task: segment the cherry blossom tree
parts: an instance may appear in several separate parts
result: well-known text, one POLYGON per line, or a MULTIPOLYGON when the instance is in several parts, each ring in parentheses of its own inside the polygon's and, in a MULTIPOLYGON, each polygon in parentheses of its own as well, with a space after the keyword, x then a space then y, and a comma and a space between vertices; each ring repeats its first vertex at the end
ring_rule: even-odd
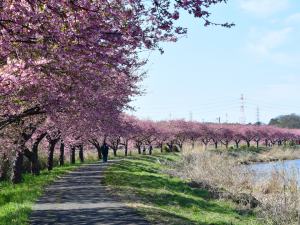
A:
POLYGON ((229 146, 230 141, 232 141, 234 137, 234 133, 230 126, 223 126, 218 130, 220 130, 221 142, 221 143, 225 145, 226 149, 228 149, 228 144, 229 146))
MULTIPOLYGON (((130 108, 128 104, 132 97, 141 93, 137 85, 145 75, 138 69, 146 63, 138 58, 138 54, 141 49, 157 50, 164 51, 158 46, 161 41, 177 41, 178 36, 185 35, 187 30, 181 27, 175 27, 174 21, 180 19, 179 9, 186 10, 195 17, 205 19, 205 26, 212 24, 208 19, 210 13, 203 9, 226 0, 189 1, 185 2, 175 1, 173 6, 170 1, 159 2, 155 0, 149 2, 124 0, 118 1, 87 0, 77 1, 46 0, 42 2, 37 0, 29 1, 12 1, 0 2, 1 27, 0 44, 0 94, 0 130, 7 129, 14 129, 14 138, 20 139, 18 149, 15 153, 15 163, 23 157, 24 147, 29 136, 21 137, 19 130, 23 129, 22 123, 27 123, 34 118, 47 117, 60 133, 61 143, 61 157, 63 157, 65 145, 69 146, 71 162, 74 162, 74 149, 77 145, 71 142, 79 136, 84 140, 94 139, 93 132, 83 132, 86 126, 82 126, 82 121, 97 124, 108 124, 112 127, 121 112, 130 108)), ((53 147, 58 141, 58 137, 50 132, 46 135, 49 142, 49 161, 48 169, 52 169, 51 162, 53 155, 53 147)), ((14 144, 7 140, 8 136, 3 139, 11 150, 14 144)), ((220 26, 230 27, 234 24, 225 23, 220 26)), ((99 128, 106 131, 109 126, 99 128)), ((109 139, 114 134, 109 132, 109 139)), ((21 181, 18 177, 13 182, 21 181)), ((82 146, 79 154, 82 156, 82 146)), ((48 128, 43 131, 48 132, 48 128)))
POLYGON ((250 142, 256 138, 258 134, 257 133, 255 128, 257 127, 254 125, 249 125, 247 126, 243 126, 242 129, 242 133, 243 139, 247 144, 248 149, 250 146, 250 142))

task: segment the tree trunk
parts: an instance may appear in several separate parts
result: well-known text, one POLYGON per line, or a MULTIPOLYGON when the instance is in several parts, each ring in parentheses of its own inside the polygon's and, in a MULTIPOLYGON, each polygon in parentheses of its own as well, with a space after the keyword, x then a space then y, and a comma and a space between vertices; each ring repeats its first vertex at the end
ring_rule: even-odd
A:
POLYGON ((250 141, 246 141, 247 142, 247 146, 249 149, 250 145, 250 141))
POLYGON ((125 156, 127 156, 128 152, 128 143, 125 143, 125 156))
POLYGON ((75 162, 75 146, 70 146, 71 151, 70 152, 70 164, 74 164, 75 162))
POLYGON ((235 141, 236 145, 236 149, 238 149, 239 145, 239 142, 235 141))
POLYGON ((60 166, 64 165, 64 143, 62 139, 61 141, 60 149, 59 162, 59 166, 60 166))
POLYGON ((268 145, 268 140, 265 140, 265 144, 267 148, 268 145))
POLYGON ((173 144, 167 144, 167 145, 169 148, 172 153, 173 151, 173 144))
POLYGON ((38 176, 40 175, 40 170, 38 156, 38 148, 39 144, 42 140, 47 134, 47 132, 43 132, 45 133, 40 134, 37 138, 32 145, 32 150, 33 156, 31 163, 31 172, 32 176, 34 174, 38 176))
POLYGON ((25 145, 27 141, 31 138, 33 133, 35 132, 36 128, 36 127, 31 125, 27 127, 21 132, 17 142, 18 143, 18 147, 16 148, 14 152, 15 156, 13 160, 11 174, 11 183, 12 185, 23 182, 22 181, 22 169, 24 154, 25 145), (29 128, 29 132, 28 134, 28 130, 29 128))
POLYGON ((54 150, 55 144, 54 146, 51 142, 49 148, 48 153, 48 157, 47 166, 47 170, 50 171, 53 169, 53 156, 54 150))
POLYGON ((101 160, 102 158, 102 154, 101 147, 99 146, 95 147, 97 148, 98 156, 98 160, 101 160))
POLYGON ((31 174, 34 175, 34 174, 38 176, 40 175, 40 170, 38 156, 36 154, 32 154, 31 169, 31 174))
POLYGON ((203 144, 205 145, 205 150, 207 150, 207 145, 208 143, 203 144))
POLYGON ((256 147, 258 148, 259 146, 259 141, 256 141, 257 145, 256 147))
POLYGON ((38 159, 37 155, 30 151, 29 149, 25 148, 24 150, 24 154, 30 162, 31 168, 31 175, 37 174, 35 175, 40 175, 39 170, 39 166, 38 159))
POLYGON ((214 142, 215 146, 216 151, 218 147, 218 142, 216 141, 214 142))
POLYGON ((117 156, 117 148, 113 148, 113 152, 114 156, 117 156))
POLYGON ((162 144, 160 145, 161 153, 163 153, 163 145, 162 144))
POLYGON ((178 144, 178 145, 180 149, 181 152, 182 149, 182 145, 184 144, 178 144))
POLYGON ((79 157, 80 163, 83 163, 84 162, 83 151, 83 145, 79 145, 79 157))
POLYGON ((141 146, 139 145, 137 145, 138 150, 138 154, 141 154, 141 146))
MULTIPOLYGON (((47 170, 50 171, 53 169, 53 157, 55 146, 60 139, 60 135, 56 136, 56 138, 52 139, 53 138, 49 135, 46 136, 48 137, 46 137, 49 143, 48 152, 48 153, 47 170)), ((56 133, 59 134, 60 134, 60 132, 56 133)))
POLYGON ((12 167, 11 179, 11 183, 12 185, 17 184, 22 182, 22 174, 23 156, 23 150, 15 150, 15 156, 13 160, 12 167))

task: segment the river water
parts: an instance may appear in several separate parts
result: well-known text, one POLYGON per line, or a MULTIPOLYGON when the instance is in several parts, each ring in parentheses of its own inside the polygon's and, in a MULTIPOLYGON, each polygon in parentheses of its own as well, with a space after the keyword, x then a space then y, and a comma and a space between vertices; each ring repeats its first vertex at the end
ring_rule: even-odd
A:
POLYGON ((255 184, 257 181, 262 182, 265 180, 269 180, 270 182, 269 178, 280 179, 284 180, 284 184, 285 183, 293 179, 293 180, 297 180, 297 183, 300 183, 300 159, 296 159, 296 160, 283 161, 279 162, 266 163, 254 164, 249 165, 243 168, 245 170, 249 171, 249 173, 255 177, 254 180, 255 184))
POLYGON ((279 169, 283 167, 287 169, 296 168, 300 169, 300 159, 295 159, 297 160, 280 161, 278 162, 266 163, 252 164, 248 166, 250 168, 256 170, 260 170, 262 169, 266 171, 269 171, 275 168, 279 169))

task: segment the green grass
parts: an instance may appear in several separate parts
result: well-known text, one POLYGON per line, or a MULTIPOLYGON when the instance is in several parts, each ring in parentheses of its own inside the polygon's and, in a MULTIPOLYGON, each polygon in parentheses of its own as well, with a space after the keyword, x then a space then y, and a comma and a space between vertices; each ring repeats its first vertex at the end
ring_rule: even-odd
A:
POLYGON ((245 211, 239 210, 230 202, 223 202, 219 200, 214 200, 208 199, 208 191, 189 187, 181 180, 175 177, 171 178, 165 174, 157 173, 162 167, 157 162, 157 157, 160 161, 167 160, 178 160, 178 157, 170 154, 167 155, 159 155, 148 157, 144 157, 128 159, 117 162, 109 166, 105 172, 104 177, 104 183, 106 183, 110 192, 119 200, 121 200, 130 206, 146 219, 154 223, 181 224, 241 224, 247 224, 256 219, 250 211, 245 211))
MULTIPOLYGON (((75 169, 82 164, 77 160, 75 164, 70 164, 67 160, 65 165, 61 167, 55 166, 52 171, 42 170, 40 176, 33 176, 27 173, 23 174, 22 179, 23 183, 12 186, 8 181, 0 181, 0 225, 23 224, 28 224, 30 215, 32 211, 33 206, 48 185, 52 183, 59 178, 66 174, 75 169)), ((111 156, 107 159, 120 158, 125 156, 121 156, 113 157, 111 156)), ((86 161, 83 164, 91 163, 96 161, 86 161)))
MULTIPOLYGON (((42 170, 40 176, 33 176, 30 174, 23 174, 22 179, 23 183, 14 185, 15 186, 10 185, 8 181, 2 181, 0 184, 0 224, 28 224, 30 220, 28 220, 34 204, 38 199, 40 195, 44 192, 46 187, 62 176, 75 169, 82 164, 78 163, 72 164, 67 163, 66 165, 59 167, 54 167, 52 171, 42 170)), ((86 164, 91 162, 83 162, 86 164)))

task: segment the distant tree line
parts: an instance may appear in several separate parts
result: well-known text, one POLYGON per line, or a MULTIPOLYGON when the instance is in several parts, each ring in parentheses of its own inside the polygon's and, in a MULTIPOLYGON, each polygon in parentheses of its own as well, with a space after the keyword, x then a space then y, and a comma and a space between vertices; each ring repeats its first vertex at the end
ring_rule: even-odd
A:
POLYGON ((294 114, 286 115, 281 115, 271 119, 269 123, 269 125, 278 127, 282 128, 299 129, 300 127, 300 115, 293 113, 294 114))

